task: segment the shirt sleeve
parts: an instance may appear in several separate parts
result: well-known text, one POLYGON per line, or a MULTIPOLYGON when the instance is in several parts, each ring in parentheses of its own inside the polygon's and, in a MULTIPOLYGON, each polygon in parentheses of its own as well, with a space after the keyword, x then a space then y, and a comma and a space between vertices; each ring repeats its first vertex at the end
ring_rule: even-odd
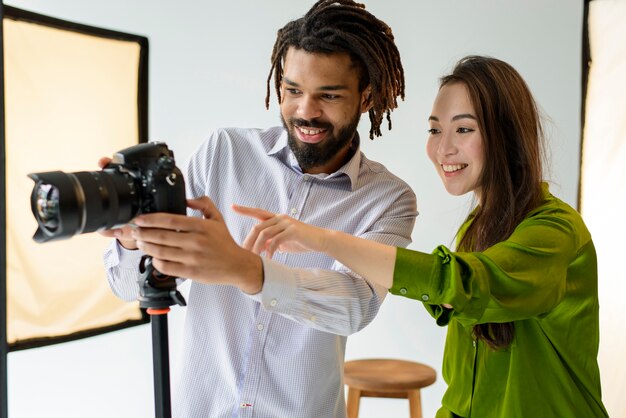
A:
POLYGON ((529 217, 519 225, 508 239, 493 246, 482 252, 469 253, 453 252, 441 245, 431 255, 398 248, 394 276, 394 283, 389 292, 422 301, 440 325, 446 325, 453 316, 464 326, 485 323, 514 321, 538 316, 548 312, 559 303, 565 293, 568 268, 577 255, 578 250, 582 244, 575 223, 567 213, 551 211, 529 217), (452 310, 441 307, 444 303, 454 306, 452 310))
MULTIPOLYGON (((341 335, 350 335, 362 329, 374 319, 387 293, 387 288, 369 282, 336 261, 331 270, 294 268, 268 259, 263 259, 264 277, 264 285, 260 294, 251 296, 262 303, 264 308, 299 322, 320 330, 341 335)), ((402 196, 361 238, 370 239, 392 246, 407 246, 411 241, 411 234, 417 213, 415 195, 410 192, 402 196)))
POLYGON ((139 287, 137 282, 139 275, 139 264, 143 253, 139 250, 128 250, 121 246, 116 240, 112 240, 104 253, 103 258, 108 282, 114 294, 121 299, 128 302, 136 300, 139 294, 139 287))

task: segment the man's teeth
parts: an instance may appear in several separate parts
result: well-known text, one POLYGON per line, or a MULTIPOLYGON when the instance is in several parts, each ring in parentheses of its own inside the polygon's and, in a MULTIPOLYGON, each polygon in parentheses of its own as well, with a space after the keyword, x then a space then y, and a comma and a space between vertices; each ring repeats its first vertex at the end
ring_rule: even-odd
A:
POLYGON ((325 129, 315 129, 309 128, 299 127, 299 129, 303 134, 308 135, 316 135, 321 133, 325 131, 325 129))
POLYGON ((454 172, 462 169, 468 166, 466 165, 468 164, 455 164, 451 165, 442 165, 444 172, 454 172))

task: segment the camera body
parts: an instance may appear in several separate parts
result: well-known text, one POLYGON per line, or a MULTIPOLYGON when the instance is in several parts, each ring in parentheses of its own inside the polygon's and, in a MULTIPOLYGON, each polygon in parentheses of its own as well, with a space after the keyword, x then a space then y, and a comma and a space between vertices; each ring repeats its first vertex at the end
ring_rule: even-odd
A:
POLYGON ((61 171, 34 173, 27 175, 36 182, 31 195, 31 209, 38 223, 38 228, 33 238, 37 243, 69 238, 75 235, 100 230, 106 230, 124 225, 140 214, 156 212, 167 212, 177 214, 186 214, 185 184, 182 173, 175 164, 173 153, 163 142, 149 142, 139 144, 116 152, 108 165, 101 171, 65 173, 61 171))

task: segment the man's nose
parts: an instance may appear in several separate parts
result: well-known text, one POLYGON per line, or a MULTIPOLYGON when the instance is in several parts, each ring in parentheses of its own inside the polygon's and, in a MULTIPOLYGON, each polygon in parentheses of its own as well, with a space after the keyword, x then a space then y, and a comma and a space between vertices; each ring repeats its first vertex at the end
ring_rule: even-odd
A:
POLYGON ((307 120, 312 120, 317 118, 322 115, 322 111, 317 100, 310 96, 304 95, 301 100, 298 107, 298 117, 307 120))

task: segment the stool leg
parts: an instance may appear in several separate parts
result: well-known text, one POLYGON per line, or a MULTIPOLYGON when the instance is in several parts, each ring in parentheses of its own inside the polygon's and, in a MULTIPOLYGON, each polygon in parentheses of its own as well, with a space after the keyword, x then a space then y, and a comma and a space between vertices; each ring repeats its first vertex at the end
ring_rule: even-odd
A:
POLYGON ((348 393, 347 406, 347 418, 358 418, 359 408, 360 404, 361 392, 360 390, 349 387, 348 393))
POLYGON ((408 391, 409 404, 410 412, 410 418, 422 418, 422 416, 420 390, 412 390, 408 391))

